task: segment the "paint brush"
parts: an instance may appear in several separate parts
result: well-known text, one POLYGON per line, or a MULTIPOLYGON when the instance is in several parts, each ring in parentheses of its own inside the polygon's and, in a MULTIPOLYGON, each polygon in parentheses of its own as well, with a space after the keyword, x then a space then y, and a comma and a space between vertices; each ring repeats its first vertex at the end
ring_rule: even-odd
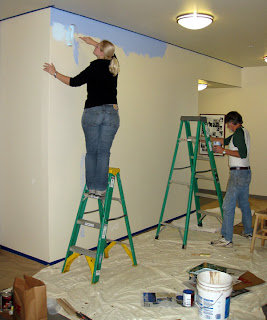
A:
POLYGON ((67 303, 62 299, 56 299, 57 303, 70 315, 75 315, 76 313, 75 309, 67 303))

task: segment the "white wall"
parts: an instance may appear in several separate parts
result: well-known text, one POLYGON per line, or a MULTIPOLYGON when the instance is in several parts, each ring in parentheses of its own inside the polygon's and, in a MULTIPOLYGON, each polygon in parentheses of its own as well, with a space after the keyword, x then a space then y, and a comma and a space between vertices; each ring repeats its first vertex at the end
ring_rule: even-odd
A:
POLYGON ((0 213, 0 244, 43 260, 49 260, 49 250, 48 241, 49 237, 48 222, 48 193, 47 144, 48 135, 47 124, 47 114, 49 90, 48 81, 43 75, 42 66, 45 59, 49 54, 50 41, 48 24, 50 15, 48 11, 41 11, 0 22, 0 66, 1 90, 0 95, 1 121, 0 130, 1 158, 0 168, 1 172, 0 213))
MULTIPOLYGON (((40 201, 40 210, 35 211, 32 207, 35 200, 29 193, 23 200, 30 207, 27 214, 40 220, 45 218, 49 234, 45 233, 43 243, 37 241, 26 248, 17 244, 19 238, 15 237, 13 243, 7 231, 2 239, 2 244, 47 261, 53 261, 64 257, 70 237, 80 199, 82 186, 84 182, 84 173, 81 166, 85 151, 84 138, 80 122, 86 95, 86 87, 70 88, 39 69, 45 61, 52 61, 59 72, 73 77, 86 67, 94 58, 90 47, 76 38, 79 48, 75 52, 75 47, 68 47, 64 40, 64 30, 71 24, 76 24, 78 34, 92 36, 97 40, 107 38, 114 42, 121 67, 118 86, 118 94, 121 122, 121 126, 113 144, 110 165, 121 169, 121 176, 132 232, 138 231, 158 223, 161 208, 180 123, 180 115, 198 115, 198 103, 197 80, 202 78, 238 86, 241 82, 241 69, 222 62, 117 28, 88 19, 54 9, 47 9, 40 12, 24 16, 1 23, 17 24, 16 19, 29 19, 34 27, 34 15, 44 17, 46 24, 37 28, 43 30, 43 36, 35 39, 31 43, 38 52, 35 56, 36 62, 31 71, 38 69, 38 78, 30 78, 31 84, 38 87, 33 94, 39 102, 42 97, 42 105, 47 105, 43 119, 47 121, 39 140, 40 145, 25 156, 34 168, 33 154, 37 153, 44 163, 45 170, 41 172, 44 183, 44 194, 48 196, 40 201), (51 13, 51 26, 46 18, 51 13), (35 247, 39 247, 37 255, 35 247)), ((170 219, 186 212, 188 190, 180 185, 171 189, 164 219, 170 219)), ((77 243, 88 248, 96 246, 96 233, 92 230, 82 230, 77 243)), ((108 238, 118 238, 127 234, 122 221, 114 223, 110 223, 108 238)), ((24 218, 24 222, 20 221, 20 227, 28 224, 26 212, 15 210, 12 205, 6 202, 6 212, 15 217, 24 218)), ((23 93, 19 93, 19 98, 27 108, 37 103, 33 100, 29 103, 23 93)), ((181 146, 179 157, 181 163, 187 162, 188 156, 185 148, 181 146)), ((121 210, 117 203, 112 206, 111 217, 121 214, 121 210)), ((33 240, 38 232, 37 223, 27 233, 33 240)), ((16 186, 14 190, 9 188, 6 194, 6 199, 12 199, 12 191, 19 192, 16 186)), ((97 208, 97 203, 91 199, 88 203, 88 210, 97 208)), ((5 166, 7 171, 13 172, 13 163, 9 164, 6 158, 5 166)), ((25 76, 23 71, 16 76, 23 82, 25 76)), ((12 119, 12 113, 9 108, 5 118, 12 119)), ((11 91, 14 85, 10 79, 7 90, 11 91)), ((28 148, 31 140, 24 139, 24 143, 28 148)), ((27 47, 26 58, 31 52, 32 48, 27 47)), ((13 42, 9 50, 17 49, 13 42)), ((12 144, 12 151, 16 150, 16 144, 12 144)), ((24 133, 29 124, 25 122, 24 133)), ((25 174, 23 169, 19 169, 21 175, 25 174)), ((27 177, 21 181, 26 184, 27 177)), ((12 226, 8 225, 8 230, 12 230, 12 226)), ((93 218, 97 219, 96 213, 93 218)))
MULTIPOLYGON (((250 161, 252 169, 252 180, 250 188, 250 194, 262 196, 267 196, 267 174, 265 168, 267 153, 265 138, 265 131, 267 115, 267 108, 266 104, 267 98, 267 67, 251 67, 242 69, 242 88, 211 89, 205 90, 199 93, 199 113, 204 113, 226 114, 230 111, 234 110, 239 112, 243 118, 243 125, 249 130, 251 138, 251 144, 250 161)), ((228 158, 222 157, 216 157, 216 161, 218 168, 219 176, 223 191, 225 192, 228 178, 228 158)), ((208 183, 202 183, 203 188, 209 188, 208 183)), ((231 134, 226 128, 226 137, 231 134)))

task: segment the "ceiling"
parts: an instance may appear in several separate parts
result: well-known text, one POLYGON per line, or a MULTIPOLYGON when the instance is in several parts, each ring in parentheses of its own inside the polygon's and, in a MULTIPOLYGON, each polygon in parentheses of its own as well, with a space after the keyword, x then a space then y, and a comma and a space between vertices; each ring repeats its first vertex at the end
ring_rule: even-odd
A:
POLYGON ((75 13, 81 15, 129 30, 193 51, 242 67, 267 66, 262 57, 267 54, 267 0, 130 0, 33 0, 0 0, 0 21, 17 15, 49 6, 75 13), (195 12, 212 14, 215 21, 207 28, 200 30, 187 30, 176 23, 176 16, 184 13, 195 12))

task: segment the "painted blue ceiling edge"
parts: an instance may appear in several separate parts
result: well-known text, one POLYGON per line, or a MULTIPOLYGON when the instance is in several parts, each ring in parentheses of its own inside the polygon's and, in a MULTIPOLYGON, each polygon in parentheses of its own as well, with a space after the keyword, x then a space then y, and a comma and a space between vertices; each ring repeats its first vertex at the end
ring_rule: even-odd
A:
POLYGON ((114 43, 118 47, 122 48, 126 55, 133 53, 146 56, 147 54, 150 58, 159 57, 164 57, 168 45, 164 42, 130 31, 95 20, 83 16, 68 12, 55 8, 51 8, 51 17, 50 22, 52 27, 57 23, 64 25, 66 30, 73 23, 76 27, 76 32, 83 35, 92 37, 100 39, 106 39, 114 43))
MULTIPOLYGON (((125 29, 121 29, 141 36, 142 36, 146 38, 155 40, 164 43, 167 47, 167 45, 171 45, 181 49, 195 53, 215 60, 220 61, 227 64, 243 69, 243 67, 218 58, 213 57, 206 54, 201 53, 187 48, 170 43, 166 42, 164 42, 161 40, 137 33, 133 31, 125 29)), ((49 6, 41 8, 27 12, 13 16, 3 19, 0 20, 0 22, 26 14, 41 10, 51 8, 55 8, 54 4, 53 6, 49 6)), ((84 18, 99 22, 97 20, 83 16, 78 14, 72 13, 68 11, 61 9, 56 8, 58 10, 80 16, 80 17, 84 17, 84 18)), ((100 22, 106 24, 113 27, 120 28, 104 22, 100 22)))

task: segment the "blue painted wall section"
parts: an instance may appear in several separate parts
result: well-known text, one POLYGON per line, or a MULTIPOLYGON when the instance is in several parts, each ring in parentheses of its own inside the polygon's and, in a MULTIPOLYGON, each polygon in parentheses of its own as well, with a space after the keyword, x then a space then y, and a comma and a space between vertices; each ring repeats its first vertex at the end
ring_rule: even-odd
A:
MULTIPOLYGON (((127 56, 133 53, 144 56, 148 55, 150 58, 159 57, 164 57, 167 48, 167 44, 161 41, 144 36, 127 30, 81 16, 60 10, 51 7, 51 18, 52 34, 54 39, 58 41, 66 41, 66 36, 69 25, 74 24, 76 27, 76 33, 100 39, 106 39, 111 41, 118 47, 122 48, 127 56)), ((79 46, 78 42, 74 38, 73 45, 73 50, 75 62, 78 64, 78 60, 79 52, 78 53, 79 46)))

